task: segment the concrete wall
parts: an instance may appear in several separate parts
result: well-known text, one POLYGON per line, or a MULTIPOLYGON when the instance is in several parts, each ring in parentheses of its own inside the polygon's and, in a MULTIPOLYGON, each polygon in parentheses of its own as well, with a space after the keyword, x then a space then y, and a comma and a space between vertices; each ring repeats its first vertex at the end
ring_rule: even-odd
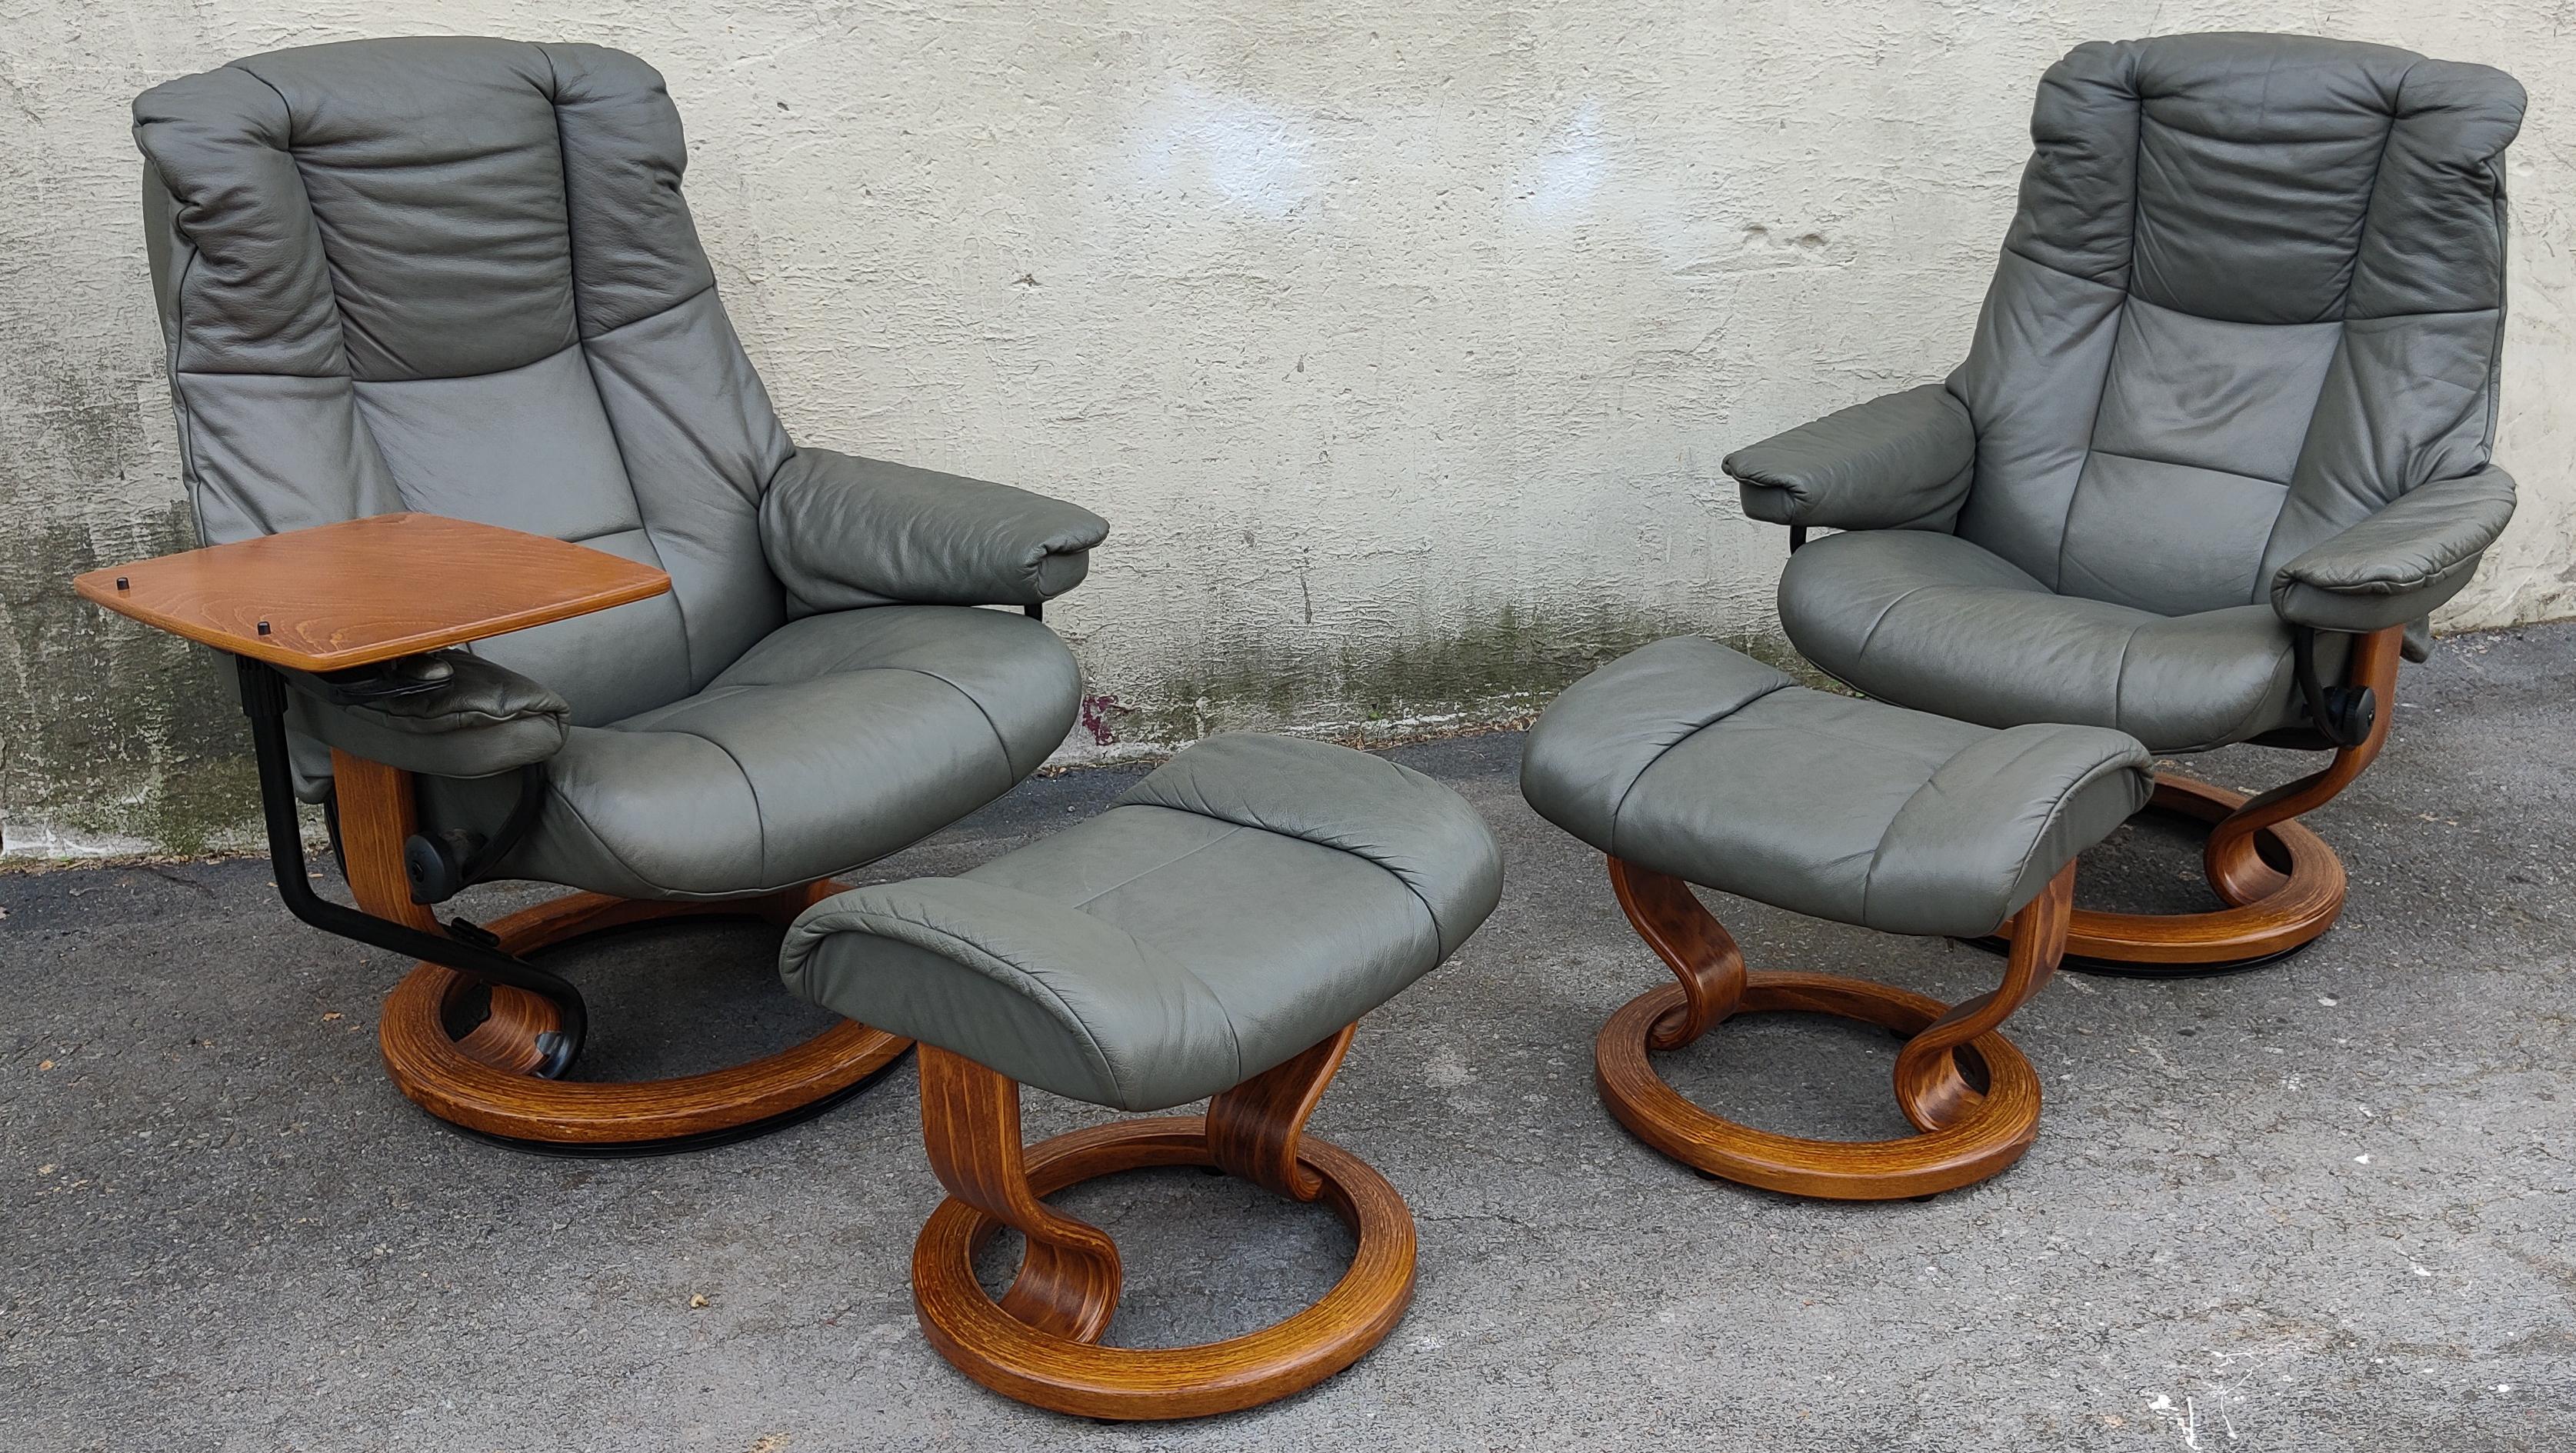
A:
POLYGON ((1781 534, 1745 523, 1716 464, 1726 449, 1835 406, 1942 375, 1962 352, 2014 192, 2036 76, 2076 40, 2206 28, 2291 29, 2386 41, 2508 67, 2531 88, 2533 117, 2513 155, 2516 276, 2501 457, 2524 483, 2522 516, 2445 624, 2462 628, 2576 613, 2576 359, 2568 218, 2576 192, 2576 10, 2562 0, 2361 0, 2357 3, 1777 3, 1184 0, 951 3, 323 0, 0 0, 0 807, 12 852, 199 846, 239 829, 249 802, 236 713, 210 660, 76 604, 62 582, 76 570, 188 543, 138 229, 126 102, 153 81, 273 47, 416 30, 598 39, 660 66, 690 126, 692 200, 731 311, 793 432, 808 440, 1031 485, 1092 505, 1117 525, 1089 583, 1049 613, 1077 647, 1097 694, 1076 747, 1101 751, 1255 722, 1343 723, 1513 712, 1608 650, 1679 627, 1770 641, 1781 534))

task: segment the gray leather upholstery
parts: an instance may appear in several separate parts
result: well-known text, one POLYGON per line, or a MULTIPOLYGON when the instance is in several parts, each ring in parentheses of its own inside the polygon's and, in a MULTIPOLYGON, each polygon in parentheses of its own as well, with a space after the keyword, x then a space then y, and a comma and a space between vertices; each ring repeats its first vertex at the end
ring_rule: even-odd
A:
MULTIPOLYGON (((1792 557, 1779 586, 1780 609, 1802 654, 1872 696, 1987 726, 2066 720, 2124 730, 2166 753, 2204 750, 2305 721, 2295 681, 2292 629, 2269 605, 2247 605, 2171 617, 2129 606, 2052 593, 2031 576, 1964 539, 1925 531, 1866 531, 1817 538, 1792 557)), ((2339 671, 2349 645, 2338 635, 2320 641, 2320 669, 2339 671)))
POLYGON ((962 1054, 1015 1080, 1086 1101, 1142 1112, 1184 1103, 1230 1088, 1335 1033, 1436 967, 1481 924, 1499 899, 1502 861, 1492 832, 1460 797, 1418 772, 1367 754, 1316 742, 1237 733, 1197 744, 1134 786, 1098 817, 951 879, 919 879, 849 890, 813 906, 789 930, 780 972, 792 991, 850 1016, 962 1054))
POLYGON ((1867 405, 1729 457, 1755 517, 1794 520, 1815 492, 1807 523, 1950 532, 1960 550, 1802 550, 1783 577, 1781 607, 1792 640, 1825 670, 1892 701, 1979 720, 2062 720, 2125 726, 2162 751, 2190 750, 2304 720, 2284 674, 2277 702, 2248 703, 2246 682, 2288 651, 2288 621, 2346 630, 2419 619, 2464 582, 2510 512, 2510 482, 2490 466, 2504 282, 2503 151, 2517 132, 2525 98, 2502 72, 2375 46, 2292 36, 2196 35, 2079 46, 2042 79, 2032 125, 2035 148, 1968 359, 1945 386, 1974 426, 1974 462, 1954 520, 1931 505, 1958 462, 1950 435, 1883 427, 1896 401, 1867 405), (2014 591, 2000 616, 1961 615, 1959 588, 2014 591), (1976 638, 1906 662, 1905 641, 1964 627, 1976 638), (2124 677, 2172 695, 2152 704, 2105 685, 2124 677), (2275 630, 2228 613, 2283 604, 2275 630), (2475 478, 2485 483, 2397 507, 2421 490, 2475 478), (2117 631, 2127 663, 2100 666, 2102 641, 2117 631), (1890 589, 1906 571, 1934 601, 1890 589), (2331 543, 2332 570, 2298 563, 2331 543), (2010 706, 1993 697, 1995 682, 2016 682, 2010 706), (1794 453, 1794 478, 1765 464, 1794 453))
POLYGON ((451 777, 484 777, 552 758, 565 745, 570 708, 560 695, 501 666, 459 650, 445 650, 387 663, 386 673, 412 683, 436 683, 426 690, 354 698, 330 679, 299 672, 282 672, 289 684, 288 721, 293 728, 332 747, 411 772, 451 777))
POLYGON ((258 56, 152 88, 135 102, 150 250, 190 496, 203 538, 217 542, 392 510, 433 511, 547 534, 661 566, 673 579, 669 595, 475 644, 475 653, 569 708, 544 728, 524 711, 477 727, 473 709, 367 721, 306 693, 295 718, 304 732, 392 754, 419 772, 431 825, 491 829, 508 810, 510 783, 470 780, 526 759, 550 730, 553 787, 541 822, 505 870, 633 896, 728 896, 850 868, 914 839, 1008 788, 1069 731, 1080 693, 1071 657, 1042 626, 968 606, 1034 602, 1077 581, 1105 526, 1088 512, 1011 489, 794 446, 731 329, 679 187, 686 160, 679 118, 656 72, 634 57, 596 46, 422 37, 328 45, 258 56))
MULTIPOLYGON (((501 865, 507 873, 632 897, 716 898, 797 886, 899 850, 1001 795, 1043 763, 1067 731, 1080 680, 1069 654, 1045 626, 1017 614, 936 606, 887 606, 805 617, 770 633, 699 694, 599 727, 576 726, 548 767, 548 809, 501 865)), ((506 781, 424 783, 422 797, 433 813, 487 823, 505 815, 515 787, 506 781)))
POLYGON ((1782 673, 1705 639, 1683 636, 1641 648, 1579 680, 1543 713, 1525 741, 1521 790, 1538 813, 1604 852, 1639 866, 1813 916, 1899 933, 1972 937, 1991 933, 2040 892, 2057 872, 2143 807, 2152 791, 2152 757, 2132 736, 2093 726, 2024 725, 2001 731, 1800 687, 1782 673))
POLYGON ((1951 529, 1966 498, 1974 463, 1976 436, 1965 405, 1939 385, 1926 385, 1864 402, 1729 454, 1721 466, 1740 482, 1744 509, 1755 518, 1782 524, 1840 529, 1951 529))
POLYGON ((2515 509, 2515 486, 2502 470, 2491 467, 2475 474, 2424 484, 2291 560, 2273 577, 2271 603, 2286 621, 2326 630, 2367 632, 2417 619, 2467 586, 2483 550, 2499 535, 2515 509))
POLYGON ((1037 605, 1076 586, 1088 571, 1088 551, 1107 535, 1106 521, 1077 506, 1007 486, 808 448, 789 459, 762 500, 759 524, 769 559, 787 589, 792 615, 896 602, 1037 605))

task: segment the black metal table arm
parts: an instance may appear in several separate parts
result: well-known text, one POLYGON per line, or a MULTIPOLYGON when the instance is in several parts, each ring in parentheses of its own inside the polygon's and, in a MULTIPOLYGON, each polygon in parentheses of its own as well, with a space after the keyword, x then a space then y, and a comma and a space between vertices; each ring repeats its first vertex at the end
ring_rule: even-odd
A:
POLYGON ((489 935, 462 919, 455 920, 446 934, 434 934, 333 902, 315 893, 310 884, 288 754, 285 722, 287 685, 275 668, 246 656, 235 656, 244 708, 251 725, 265 826, 280 898, 299 920, 325 931, 401 955, 437 963, 478 980, 533 992, 555 1005, 561 1031, 539 1038, 548 1058, 539 1073, 549 1078, 561 1075, 577 1055, 586 1036, 586 1007, 578 989, 562 978, 475 939, 489 935))

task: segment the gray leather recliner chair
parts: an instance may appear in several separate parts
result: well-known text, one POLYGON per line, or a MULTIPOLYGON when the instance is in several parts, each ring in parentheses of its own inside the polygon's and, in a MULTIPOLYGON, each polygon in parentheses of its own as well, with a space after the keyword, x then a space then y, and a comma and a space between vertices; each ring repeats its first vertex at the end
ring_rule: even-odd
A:
MULTIPOLYGON (((331 787, 321 743, 413 775, 420 821, 415 899, 444 898, 467 876, 532 878, 661 905, 739 901, 791 915, 825 879, 904 847, 998 796, 1038 767, 1071 729, 1080 683, 1070 652, 1035 616, 1042 601, 1078 583, 1107 526, 1086 510, 1015 489, 792 444, 731 328, 679 186, 686 160, 679 118, 656 71, 630 55, 593 46, 427 38, 341 43, 260 56, 154 87, 135 102, 149 244, 190 499, 208 543, 400 510, 450 515, 584 543, 667 570, 669 594, 401 664, 407 690, 355 694, 303 677, 289 704, 304 796, 331 787)), ((461 1052, 517 1075, 497 1088, 461 1059, 437 1072, 457 1083, 403 1087, 438 1113, 506 1136, 596 1144, 737 1129, 849 1088, 855 1067, 900 1053, 901 1041, 843 1034, 798 1067, 767 1062, 741 1097, 702 1085, 678 1119, 637 1118, 637 1087, 557 1083, 523 1042, 553 1021, 512 998, 513 1034, 466 1033, 461 1052)))
POLYGON ((2521 123, 2523 89, 2502 72, 2377 46, 2292 36, 2215 34, 2078 46, 2041 81, 2020 201, 1966 361, 1949 379, 1852 407, 1728 456, 1749 515, 1794 529, 1778 601, 1788 636, 1809 661, 1872 696, 1992 727, 2054 721, 2116 727, 2169 754, 2252 741, 2335 751, 2327 769, 2251 801, 2167 773, 2155 804, 2212 823, 2205 864, 2225 911, 2171 916, 2078 912, 2068 962, 2193 970, 2262 960, 2302 945, 2332 925, 2345 876, 2329 848, 2290 819, 2332 796, 2376 754, 2387 728, 2400 636, 2457 593, 2512 514, 2513 482, 2490 462, 2504 306, 2504 151, 2521 123), (1802 544, 1809 526, 1846 532, 1802 544))

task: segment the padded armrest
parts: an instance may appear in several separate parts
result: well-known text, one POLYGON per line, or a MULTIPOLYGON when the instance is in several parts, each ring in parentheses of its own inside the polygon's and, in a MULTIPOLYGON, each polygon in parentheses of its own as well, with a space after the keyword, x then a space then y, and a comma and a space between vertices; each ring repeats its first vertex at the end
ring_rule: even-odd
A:
POLYGON ((1727 455, 1721 467, 1740 482, 1744 510, 1753 518, 1786 525, 1855 529, 1907 528, 1949 531, 1965 501, 1973 471, 1976 437, 1966 406, 1936 383, 1860 403, 1727 455))
POLYGON ((769 562, 799 608, 809 613, 893 602, 1035 605, 1069 590, 1087 574, 1088 551, 1107 537, 1108 523, 1077 506, 1013 487, 817 449, 801 449, 782 466, 761 503, 760 530, 769 562))
POLYGON ((2515 511, 2515 485, 2505 471, 2492 466, 2477 473, 2424 484, 2291 560, 2275 574, 2270 596, 2280 616, 2294 624, 2332 631, 2364 633, 2419 620, 2460 592, 2471 580, 2483 551, 2497 538, 2515 511))
POLYGON ((487 777, 551 758, 566 743, 570 705, 557 693, 494 663, 461 651, 442 651, 398 659, 366 672, 322 676, 288 669, 279 672, 289 685, 288 722, 294 729, 350 754, 419 774, 456 778, 487 777))

